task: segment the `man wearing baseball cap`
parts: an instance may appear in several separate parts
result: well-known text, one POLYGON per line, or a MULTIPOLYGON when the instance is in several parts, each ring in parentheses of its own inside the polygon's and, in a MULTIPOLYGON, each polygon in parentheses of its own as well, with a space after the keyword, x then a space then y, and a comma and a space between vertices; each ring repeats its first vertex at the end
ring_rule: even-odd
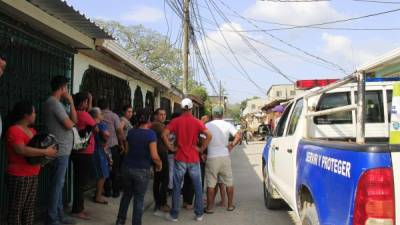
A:
MULTIPOLYGON (((215 106, 212 110, 214 120, 206 124, 207 129, 209 130, 213 137, 208 147, 208 152, 206 164, 205 173, 207 184, 207 207, 205 212, 209 214, 213 213, 215 194, 215 188, 219 180, 226 188, 228 196, 228 211, 233 211, 235 208, 233 201, 234 190, 233 181, 230 153, 233 149, 240 141, 241 135, 232 124, 223 120, 223 115, 224 109, 220 106, 215 106), (229 143, 230 134, 234 137, 233 141, 229 143)), ((221 190, 222 192, 226 190, 221 190)))
POLYGON ((273 126, 274 125, 273 129, 275 129, 279 121, 284 110, 284 106, 282 105, 279 105, 275 106, 272 110, 273 113, 274 111, 274 122, 273 126))
POLYGON ((183 99, 181 104, 182 110, 182 115, 172 120, 164 131, 163 134, 163 140, 166 144, 169 150, 176 153, 173 180, 172 209, 165 219, 170 221, 177 222, 179 213, 180 203, 181 187, 184 175, 188 172, 192 180, 195 191, 195 220, 200 222, 203 218, 204 209, 202 197, 203 193, 202 188, 201 174, 199 152, 203 152, 207 147, 208 144, 211 140, 211 134, 200 120, 196 119, 192 114, 193 102, 188 98, 183 99), (170 133, 174 133, 176 136, 176 148, 170 143, 169 138, 170 133), (203 142, 200 148, 197 147, 198 137, 200 134, 204 134, 206 138, 203 142))

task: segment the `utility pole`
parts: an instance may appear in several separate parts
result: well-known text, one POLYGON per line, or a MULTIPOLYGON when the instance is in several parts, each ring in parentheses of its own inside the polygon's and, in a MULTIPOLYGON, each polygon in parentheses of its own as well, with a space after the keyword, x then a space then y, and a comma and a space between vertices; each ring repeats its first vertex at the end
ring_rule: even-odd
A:
POLYGON ((184 6, 183 31, 183 92, 186 98, 188 94, 188 78, 189 68, 188 64, 189 50, 189 12, 190 0, 184 0, 184 6))

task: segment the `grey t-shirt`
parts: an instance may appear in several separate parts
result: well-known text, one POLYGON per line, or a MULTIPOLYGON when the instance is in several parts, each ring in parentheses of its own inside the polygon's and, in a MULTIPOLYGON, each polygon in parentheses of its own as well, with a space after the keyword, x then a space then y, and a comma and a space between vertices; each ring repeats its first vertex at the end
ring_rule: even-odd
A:
POLYGON ((109 129, 110 135, 108 142, 110 148, 118 145, 118 138, 116 132, 117 129, 121 126, 120 123, 120 119, 117 114, 109 110, 103 110, 104 121, 105 121, 109 129))
POLYGON ((47 99, 44 105, 44 120, 45 126, 48 132, 54 135, 59 146, 59 150, 56 156, 61 156, 70 155, 73 145, 73 133, 71 129, 66 129, 63 123, 65 119, 69 118, 68 114, 67 114, 66 110, 59 100, 52 96, 47 99))

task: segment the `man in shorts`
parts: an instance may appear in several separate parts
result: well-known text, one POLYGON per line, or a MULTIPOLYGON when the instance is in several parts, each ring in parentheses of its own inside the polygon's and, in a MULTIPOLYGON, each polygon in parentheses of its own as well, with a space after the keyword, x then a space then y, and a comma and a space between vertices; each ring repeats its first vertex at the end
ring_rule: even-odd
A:
POLYGON ((215 196, 215 188, 218 182, 218 178, 226 187, 226 191, 228 196, 228 211, 232 211, 236 208, 233 204, 233 197, 234 191, 232 169, 231 164, 230 153, 235 146, 240 142, 240 134, 232 124, 223 120, 223 108, 219 106, 215 106, 212 110, 214 120, 206 124, 207 129, 209 130, 213 138, 208 146, 208 152, 205 171, 207 190, 207 207, 204 212, 211 214, 213 211, 215 196), (229 143, 230 135, 234 136, 234 141, 229 143))

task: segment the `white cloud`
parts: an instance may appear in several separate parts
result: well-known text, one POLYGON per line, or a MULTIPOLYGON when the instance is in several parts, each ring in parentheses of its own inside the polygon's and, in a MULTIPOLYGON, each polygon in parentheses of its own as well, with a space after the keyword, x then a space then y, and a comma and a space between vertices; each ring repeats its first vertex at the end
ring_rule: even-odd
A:
POLYGON ((130 22, 144 22, 151 23, 160 21, 163 17, 163 13, 160 9, 151 7, 150 6, 140 5, 142 6, 137 6, 133 8, 128 12, 123 14, 121 17, 122 20, 130 22))
POLYGON ((270 20, 276 22, 298 25, 301 25, 317 23, 325 21, 329 21, 337 19, 344 18, 344 16, 333 8, 328 2, 317 2, 285 3, 262 1, 256 1, 256 3, 252 5, 246 10, 245 9, 244 15, 251 18, 270 20))
POLYGON ((375 48, 373 43, 359 43, 364 46, 356 46, 351 39, 345 36, 329 34, 330 33, 323 33, 322 36, 324 43, 323 51, 330 56, 341 60, 345 64, 354 67, 369 61, 383 53, 381 49, 387 49, 388 46, 380 46, 380 50, 376 49, 375 48))

